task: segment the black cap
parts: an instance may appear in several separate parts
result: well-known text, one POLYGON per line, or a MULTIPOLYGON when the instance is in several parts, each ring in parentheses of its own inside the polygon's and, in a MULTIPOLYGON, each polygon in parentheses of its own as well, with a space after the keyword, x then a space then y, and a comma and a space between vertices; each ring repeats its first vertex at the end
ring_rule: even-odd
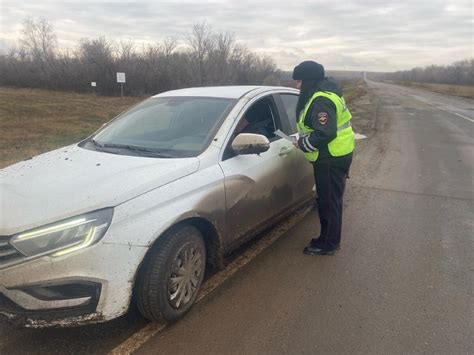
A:
POLYGON ((294 68, 293 72, 293 76, 292 76, 294 80, 320 80, 324 79, 325 75, 324 67, 320 64, 316 62, 312 61, 303 61, 298 65, 294 68))

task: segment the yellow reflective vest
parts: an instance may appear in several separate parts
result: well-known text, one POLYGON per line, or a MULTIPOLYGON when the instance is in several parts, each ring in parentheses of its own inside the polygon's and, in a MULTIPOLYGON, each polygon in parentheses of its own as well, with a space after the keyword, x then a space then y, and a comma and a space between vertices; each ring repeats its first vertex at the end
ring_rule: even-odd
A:
MULTIPOLYGON (((305 118, 314 100, 319 97, 324 97, 332 101, 336 107, 337 125, 337 136, 328 145, 328 149, 331 156, 336 157, 343 156, 351 153, 354 151, 355 143, 354 133, 352 129, 351 122, 352 115, 346 106, 344 98, 340 97, 336 94, 332 92, 322 91, 317 92, 309 99, 304 108, 300 113, 297 124, 297 128, 300 136, 305 136, 310 134, 315 130, 305 125, 305 118)), ((317 150, 313 152, 304 153, 305 157, 311 162, 317 162, 319 151, 317 150)))

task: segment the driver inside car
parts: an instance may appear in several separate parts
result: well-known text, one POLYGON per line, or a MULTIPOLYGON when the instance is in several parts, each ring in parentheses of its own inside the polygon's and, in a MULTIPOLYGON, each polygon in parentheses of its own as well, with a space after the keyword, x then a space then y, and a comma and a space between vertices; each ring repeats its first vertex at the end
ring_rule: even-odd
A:
POLYGON ((275 136, 273 135, 274 130, 273 123, 271 119, 265 118, 264 114, 255 109, 258 106, 254 106, 248 111, 245 114, 239 122, 237 126, 235 131, 236 135, 240 133, 250 133, 263 135, 269 139, 275 136))

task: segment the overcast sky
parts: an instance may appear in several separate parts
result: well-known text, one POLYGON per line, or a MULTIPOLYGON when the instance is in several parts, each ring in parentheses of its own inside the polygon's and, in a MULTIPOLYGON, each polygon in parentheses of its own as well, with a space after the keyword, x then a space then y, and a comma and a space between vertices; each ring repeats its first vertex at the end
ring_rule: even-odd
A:
POLYGON ((311 59, 320 62, 328 69, 393 71, 432 64, 449 64, 455 61, 473 57, 473 0, 419 0, 405 1, 354 0, 348 1, 327 0, 301 1, 295 0, 249 1, 245 0, 189 1, 114 1, 68 0, 64 1, 0 0, 0 49, 5 49, 19 39, 23 21, 28 16, 45 18, 52 24, 61 48, 74 48, 79 38, 105 36, 114 40, 129 39, 139 42, 154 42, 169 36, 182 40, 191 31, 193 25, 205 21, 216 31, 233 33, 236 39, 253 51, 272 57, 281 69, 290 70, 302 60, 311 59))

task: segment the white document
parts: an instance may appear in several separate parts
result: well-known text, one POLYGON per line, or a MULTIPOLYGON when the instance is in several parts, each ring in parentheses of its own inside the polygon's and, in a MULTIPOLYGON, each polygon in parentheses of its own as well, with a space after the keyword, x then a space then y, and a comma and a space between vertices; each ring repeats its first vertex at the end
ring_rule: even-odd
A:
POLYGON ((295 141, 293 140, 298 140, 299 136, 299 134, 297 133, 289 136, 285 134, 285 133, 278 129, 278 130, 275 131, 274 134, 291 142, 295 141))

